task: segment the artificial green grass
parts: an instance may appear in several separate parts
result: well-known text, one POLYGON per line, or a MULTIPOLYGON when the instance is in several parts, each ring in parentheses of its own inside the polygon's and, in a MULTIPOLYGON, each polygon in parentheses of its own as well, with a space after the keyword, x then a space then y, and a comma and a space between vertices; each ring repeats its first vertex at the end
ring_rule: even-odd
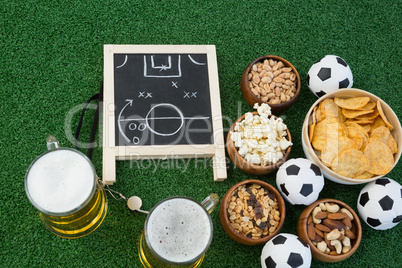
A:
MULTIPOLYGON (((0 179, 0 267, 140 267, 137 251, 137 243, 146 215, 130 212, 123 201, 116 201, 109 195, 109 210, 103 223, 95 232, 86 237, 75 240, 61 239, 48 232, 40 221, 38 213, 30 204, 24 192, 24 174, 32 160, 46 150, 45 139, 48 134, 57 136, 63 146, 74 147, 69 137, 78 123, 78 113, 73 113, 74 109, 97 91, 103 78, 103 44, 216 44, 222 110, 225 133, 236 118, 251 109, 243 99, 240 90, 240 78, 244 69, 253 59, 266 54, 278 55, 290 61, 297 69, 302 79, 302 92, 296 104, 282 115, 292 134, 294 143, 291 158, 304 157, 301 142, 301 128, 305 114, 316 99, 306 86, 306 75, 311 65, 326 54, 340 55, 350 65, 354 76, 354 87, 374 93, 388 103, 399 117, 402 113, 402 95, 398 85, 401 80, 401 1, 235 1, 130 1, 126 0, 92 1, 8 0, 0 4, 0 67, 0 129, 1 160, 0 179), (72 113, 72 121, 67 120, 72 113)), ((143 209, 149 209, 161 199, 174 195, 184 195, 200 200, 213 191, 221 197, 234 183, 251 178, 261 179, 275 185, 275 174, 264 176, 253 176, 236 169, 228 157, 228 180, 214 183, 210 160, 170 160, 163 162, 117 162, 117 182, 111 187, 127 196, 138 195, 143 198, 143 209)), ((312 267, 397 267, 401 265, 401 225, 386 231, 375 231, 363 223, 363 237, 360 247, 352 257, 339 263, 329 264, 313 260, 312 267)), ((202 267, 259 267, 262 245, 252 247, 239 244, 228 238, 220 224, 217 210, 212 215, 214 226, 214 238, 202 267)), ((327 181, 320 198, 335 198, 345 202, 355 209, 357 197, 363 185, 346 186, 327 181)), ((292 206, 286 202, 287 215, 282 232, 296 234, 296 223, 303 206, 292 206)), ((102 147, 97 147, 94 152, 93 161, 98 173, 102 174, 102 147)), ((84 142, 90 136, 91 110, 86 117, 81 137, 84 142)), ((400 162, 388 176, 402 184, 402 171, 400 162)), ((102 137, 97 136, 98 146, 102 137)))

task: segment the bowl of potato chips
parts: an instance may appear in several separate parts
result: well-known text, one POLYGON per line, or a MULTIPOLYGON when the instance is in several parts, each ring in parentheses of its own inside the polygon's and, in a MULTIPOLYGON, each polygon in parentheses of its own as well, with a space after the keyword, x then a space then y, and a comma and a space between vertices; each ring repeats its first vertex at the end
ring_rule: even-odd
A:
POLYGON ((312 105, 305 118, 302 133, 302 143, 305 156, 319 166, 323 172, 325 177, 335 182, 345 184, 359 184, 373 181, 390 172, 397 164, 401 156, 402 136, 401 125, 396 114, 385 102, 375 95, 360 89, 347 88, 338 90, 327 94, 320 98, 312 105))

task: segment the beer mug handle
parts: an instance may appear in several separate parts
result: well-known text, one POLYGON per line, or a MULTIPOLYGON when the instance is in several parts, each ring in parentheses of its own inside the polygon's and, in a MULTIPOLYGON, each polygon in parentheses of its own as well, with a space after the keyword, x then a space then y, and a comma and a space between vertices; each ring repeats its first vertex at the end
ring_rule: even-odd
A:
POLYGON ((208 212, 210 214, 218 204, 219 202, 219 196, 216 194, 214 193, 210 195, 201 202, 201 206, 202 204, 208 212))
POLYGON ((48 150, 51 150, 56 149, 60 147, 58 140, 54 136, 50 135, 46 138, 46 142, 48 150))

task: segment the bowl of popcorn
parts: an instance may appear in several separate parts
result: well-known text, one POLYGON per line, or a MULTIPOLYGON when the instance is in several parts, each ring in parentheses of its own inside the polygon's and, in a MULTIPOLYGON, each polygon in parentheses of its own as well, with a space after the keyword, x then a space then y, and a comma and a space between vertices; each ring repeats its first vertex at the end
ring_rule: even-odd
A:
POLYGON ((260 106, 258 103, 253 106, 257 111, 247 113, 237 119, 232 125, 228 133, 226 142, 228 155, 235 165, 240 169, 245 172, 256 175, 263 175, 268 174, 278 169, 289 157, 292 144, 290 132, 286 125, 281 118, 271 114, 270 106, 264 103, 260 106))
POLYGON ((234 185, 228 190, 221 201, 219 211, 219 215, 222 226, 226 233, 234 240, 239 243, 247 245, 256 245, 265 243, 277 234, 278 234, 283 225, 285 218, 285 204, 283 199, 279 192, 271 185, 265 182, 258 180, 245 180, 234 185))
POLYGON ((348 205, 341 201, 334 199, 321 199, 313 203, 304 209, 300 215, 297 225, 297 235, 308 244, 309 244, 313 257, 318 260, 325 262, 339 262, 351 256, 357 249, 360 243, 362 236, 362 227, 358 216, 348 205))
POLYGON ((335 182, 343 184, 360 184, 373 181, 390 172, 397 164, 401 155, 402 132, 401 125, 396 114, 383 100, 373 94, 359 89, 347 88, 328 93, 316 101, 309 110, 305 118, 302 131, 302 143, 305 156, 319 166, 323 172, 325 177, 335 182))
POLYGON ((299 75, 295 67, 288 61, 280 57, 273 55, 266 55, 258 58, 251 62, 244 71, 241 78, 241 90, 244 98, 249 105, 253 107, 255 103, 266 103, 270 105, 273 114, 279 114, 289 109, 297 100, 299 96, 301 84, 299 75))

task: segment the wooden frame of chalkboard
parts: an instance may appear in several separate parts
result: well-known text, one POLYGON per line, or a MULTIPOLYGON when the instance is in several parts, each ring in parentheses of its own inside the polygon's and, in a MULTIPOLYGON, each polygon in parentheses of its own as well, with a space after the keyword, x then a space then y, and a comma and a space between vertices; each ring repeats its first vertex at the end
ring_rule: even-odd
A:
POLYGON ((212 157, 213 173, 214 181, 221 181, 227 179, 224 137, 222 121, 216 53, 215 45, 104 45, 104 89, 103 112, 103 183, 112 184, 116 181, 116 160, 129 160, 181 158, 205 158, 212 157))

